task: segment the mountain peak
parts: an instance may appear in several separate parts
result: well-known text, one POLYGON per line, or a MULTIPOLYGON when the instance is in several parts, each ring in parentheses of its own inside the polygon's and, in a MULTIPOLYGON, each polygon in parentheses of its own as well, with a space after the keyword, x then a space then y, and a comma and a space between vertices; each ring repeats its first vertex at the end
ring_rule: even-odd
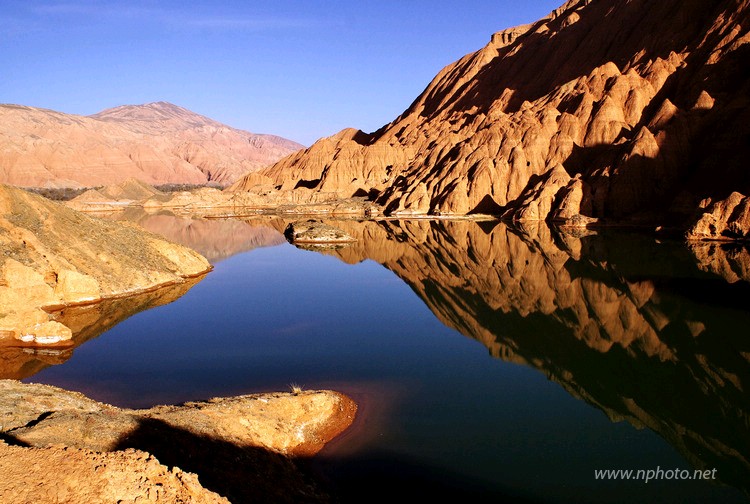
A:
POLYGON ((141 123, 158 123, 163 124, 168 122, 171 126, 185 129, 206 126, 220 127, 224 125, 211 119, 174 104, 162 101, 136 105, 123 105, 103 110, 88 117, 105 121, 123 121, 141 123))
POLYGON ((229 185, 242 175, 266 166, 304 146, 294 142, 270 135, 260 135, 233 128, 174 104, 162 101, 136 105, 124 105, 108 109, 87 117, 22 106, 0 106, 0 153, 0 182, 29 187, 55 186, 72 187, 108 185, 133 178, 155 185, 173 183, 229 185))

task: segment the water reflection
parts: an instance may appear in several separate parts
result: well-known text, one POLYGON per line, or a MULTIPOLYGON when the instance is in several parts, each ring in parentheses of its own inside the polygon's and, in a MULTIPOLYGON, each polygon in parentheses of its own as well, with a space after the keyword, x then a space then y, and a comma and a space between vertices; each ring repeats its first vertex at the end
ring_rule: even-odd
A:
MULTIPOLYGON (((554 232, 545 226, 512 230, 503 224, 460 221, 329 221, 359 240, 344 249, 321 251, 351 263, 374 259, 406 281, 443 323, 484 344, 494 357, 531 366, 562 385, 571 394, 601 409, 614 421, 626 420, 638 428, 650 428, 668 441, 696 468, 718 469, 721 480, 748 492, 750 479, 750 340, 746 337, 750 321, 748 271, 748 250, 705 245, 688 248, 678 243, 663 243, 632 233, 568 234, 554 232)), ((280 220, 270 225, 285 226, 280 220)))
POLYGON ((121 298, 110 299, 92 304, 68 307, 52 314, 54 319, 69 327, 73 334, 71 341, 63 347, 45 348, 26 346, 12 342, 6 345, 0 346, 0 379, 15 379, 20 380, 31 376, 50 366, 64 363, 71 357, 75 348, 107 331, 122 321, 142 311, 173 302, 189 291, 194 285, 202 280, 202 276, 187 279, 183 282, 139 294, 121 298))
MULTIPOLYGON (((750 255, 747 248, 717 244, 683 245, 623 231, 564 233, 541 226, 514 229, 498 222, 395 220, 374 221, 328 220, 358 240, 345 248, 318 251, 351 264, 373 259, 405 281, 442 323, 483 344, 494 357, 534 368, 575 396, 605 412, 612 421, 626 421, 639 428, 652 429, 675 447, 694 468, 715 469, 722 482, 750 491, 750 341, 746 336, 750 321, 750 255)), ((165 214, 119 214, 120 219, 132 219, 145 228, 196 249, 217 261, 234 253, 281 242, 289 218, 262 216, 244 221, 220 220, 204 221, 165 214)), ((166 300, 119 300, 115 303, 134 303, 128 308, 103 307, 97 312, 67 310, 65 324, 77 328, 77 345, 123 319, 117 312, 138 311, 170 301, 166 300)), ((63 354, 4 359, 5 371, 15 377, 29 376, 41 368, 68 358, 63 354)))
POLYGON ((98 216, 110 220, 132 222, 146 230, 162 236, 169 240, 196 250, 213 264, 236 254, 260 247, 273 246, 285 242, 283 234, 270 227, 262 226, 259 221, 251 225, 241 220, 231 219, 204 219, 178 215, 165 211, 150 213, 138 207, 119 212, 105 213, 98 216))

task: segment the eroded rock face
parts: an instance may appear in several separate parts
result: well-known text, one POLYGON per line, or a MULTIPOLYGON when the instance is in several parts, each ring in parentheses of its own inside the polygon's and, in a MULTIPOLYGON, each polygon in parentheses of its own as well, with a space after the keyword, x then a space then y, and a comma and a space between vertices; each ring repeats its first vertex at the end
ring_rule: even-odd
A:
POLYGON ((17 496, 46 496, 61 492, 63 502, 115 502, 109 496, 118 495, 128 503, 144 495, 156 502, 226 502, 220 495, 232 502, 268 501, 273 502, 324 502, 327 495, 294 464, 293 457, 311 456, 351 425, 356 413, 356 404, 346 396, 332 391, 306 391, 249 395, 140 410, 121 409, 94 401, 80 394, 49 386, 0 379, 0 431, 5 439, 31 448, 10 447, 0 442, 0 500, 17 496))
POLYGON ((153 185, 171 183, 204 184, 210 182, 226 186, 246 173, 266 166, 304 146, 277 136, 256 134, 232 128, 172 104, 159 102, 142 105, 118 107, 87 117, 16 105, 0 105, 0 183, 29 187, 90 187, 114 184, 133 177, 153 185))
POLYGON ((698 220, 687 232, 686 236, 688 240, 746 241, 750 239, 750 198, 734 191, 727 198, 711 204, 698 220))
POLYGON ((53 344, 64 342, 72 337, 71 329, 52 319, 44 309, 97 301, 102 299, 137 293, 163 285, 181 282, 186 278, 207 272, 211 267, 204 257, 191 250, 148 233, 133 225, 122 225, 90 217, 25 191, 0 185, 0 245, 4 253, 0 258, 0 339, 14 338, 28 343, 53 344))
MULTIPOLYGON (((487 46, 443 69, 401 116, 371 135, 350 128, 282 160, 261 172, 276 189, 335 193, 340 196, 367 195, 393 215, 490 213, 521 221, 552 219, 574 225, 588 225, 599 219, 662 223, 692 218, 703 198, 723 199, 734 189, 749 195, 750 181, 746 165, 749 125, 750 75, 747 71, 749 0, 615 0, 571 0, 539 22, 495 34, 487 46)), ((254 176, 239 180, 231 190, 250 191, 264 179, 254 176)))

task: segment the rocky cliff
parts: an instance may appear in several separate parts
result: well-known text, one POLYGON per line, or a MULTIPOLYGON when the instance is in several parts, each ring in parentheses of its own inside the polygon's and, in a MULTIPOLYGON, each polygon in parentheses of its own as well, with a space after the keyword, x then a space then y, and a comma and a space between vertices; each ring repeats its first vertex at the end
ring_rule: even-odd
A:
POLYGON ((0 342, 11 340, 32 344, 53 344, 69 340, 72 336, 71 329, 53 318, 48 312, 55 307, 85 303, 141 292, 163 285, 182 282, 186 277, 196 276, 209 270, 210 264, 196 252, 151 234, 134 225, 123 225, 90 217, 23 190, 0 185, 0 243, 3 253, 0 257, 0 342))
POLYGON ((170 183, 204 184, 210 182, 220 185, 227 185, 246 173, 267 166, 304 146, 276 136, 256 134, 232 128, 183 108, 163 102, 141 105, 123 106, 103 111, 88 117, 17 105, 0 105, 0 183, 29 187, 89 187, 107 185, 134 178, 156 185, 170 183))
MULTIPOLYGON (((342 196, 365 195, 383 206, 387 214, 456 214, 489 213, 520 221, 551 220, 582 226, 597 220, 690 224, 710 204, 725 199, 733 191, 750 195, 750 174, 745 167, 750 134, 749 0, 571 0, 540 21, 494 34, 487 46, 444 68, 401 116, 371 135, 352 129, 322 140, 262 171, 276 188, 335 192, 342 196)), ((258 176, 239 180, 231 190, 246 191, 258 185, 258 176)))

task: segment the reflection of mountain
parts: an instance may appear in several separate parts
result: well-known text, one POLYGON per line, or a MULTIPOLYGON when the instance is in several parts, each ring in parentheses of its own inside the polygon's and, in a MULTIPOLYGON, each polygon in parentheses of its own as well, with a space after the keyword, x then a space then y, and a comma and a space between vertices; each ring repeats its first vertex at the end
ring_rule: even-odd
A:
POLYGON ((488 223, 424 221, 392 221, 374 222, 336 221, 335 225, 360 240, 346 249, 326 251, 352 264, 369 258, 379 262, 406 281, 442 322, 487 346, 493 356, 534 367, 575 395, 605 411, 612 420, 626 419, 635 426, 652 428, 678 449, 695 467, 716 468, 721 480, 747 490, 750 479, 750 341, 746 336, 750 321, 750 311, 745 300, 750 299, 750 285, 744 282, 730 283, 695 266, 697 256, 678 244, 661 244, 637 235, 619 233, 612 236, 557 236, 544 226, 523 232, 488 223))
POLYGON ((243 221, 231 219, 200 219, 178 216, 165 212, 150 214, 139 208, 133 208, 125 211, 109 214, 104 218, 133 222, 146 230, 162 236, 169 240, 196 250, 213 264, 238 253, 261 247, 278 245, 285 242, 283 235, 271 227, 252 226, 243 221))
POLYGON ((70 346, 50 348, 26 347, 16 342, 8 345, 0 346, 0 379, 22 379, 32 376, 48 366, 62 364, 70 358, 75 348, 105 332, 124 320, 144 310, 171 303, 182 296, 204 277, 187 278, 185 282, 131 296, 109 299, 93 304, 68 307, 54 314, 54 318, 72 330, 73 335, 70 346))

